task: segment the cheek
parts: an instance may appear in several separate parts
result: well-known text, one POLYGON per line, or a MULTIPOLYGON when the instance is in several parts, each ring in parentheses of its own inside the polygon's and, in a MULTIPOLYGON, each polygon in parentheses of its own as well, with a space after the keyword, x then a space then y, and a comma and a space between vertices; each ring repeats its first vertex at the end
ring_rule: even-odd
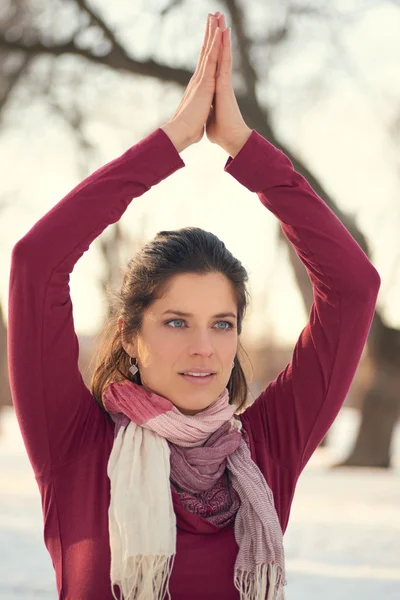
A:
POLYGON ((215 345, 215 349, 218 354, 220 359, 222 363, 230 368, 237 351, 238 343, 237 335, 231 334, 226 334, 226 337, 220 336, 220 337, 215 345))
POLYGON ((155 367, 159 370, 164 366, 174 363, 177 358, 184 352, 185 345, 183 336, 176 335, 176 332, 165 331, 163 328, 157 328, 151 331, 147 331, 146 337, 142 340, 141 351, 138 352, 142 358, 142 367, 151 369, 155 367))

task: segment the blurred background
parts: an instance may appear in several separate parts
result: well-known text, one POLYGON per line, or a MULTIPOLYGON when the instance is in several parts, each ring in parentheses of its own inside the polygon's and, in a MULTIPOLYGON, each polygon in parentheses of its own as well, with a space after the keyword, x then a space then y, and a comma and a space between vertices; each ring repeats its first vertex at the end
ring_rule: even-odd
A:
MULTIPOLYGON (((354 236, 380 273, 382 284, 369 339, 343 409, 300 478, 285 539, 289 600, 400 598, 400 428, 398 423, 400 387, 400 150, 400 1, 393 0, 220 0, 197 2, 190 0, 114 0, 2 0, 0 7, 0 373, 0 595, 3 600, 56 599, 54 570, 44 545, 39 493, 25 452, 12 406, 7 367, 7 299, 11 252, 15 243, 78 182, 166 122, 173 115, 198 61, 207 13, 221 10, 232 30, 234 87, 245 122, 283 151, 354 236)), ((254 195, 223 171, 228 155, 204 139, 181 154, 186 167, 132 203, 120 222, 107 228, 78 263, 70 279, 76 329, 80 342, 80 368, 88 385, 93 345, 108 313, 104 286, 117 283, 123 264, 158 231, 191 225, 203 227, 219 236, 249 271, 252 300, 241 339, 253 366, 251 394, 254 398, 289 363, 296 339, 307 322, 313 295, 306 271, 281 232, 278 221, 254 195)))

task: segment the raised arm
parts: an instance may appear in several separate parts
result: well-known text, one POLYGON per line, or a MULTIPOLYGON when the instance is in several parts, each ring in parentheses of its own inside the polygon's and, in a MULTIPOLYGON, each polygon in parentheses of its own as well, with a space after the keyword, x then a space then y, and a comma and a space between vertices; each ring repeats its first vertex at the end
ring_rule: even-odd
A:
POLYGON ((356 370, 371 325, 380 284, 380 276, 364 253, 340 221, 293 166, 288 158, 259 134, 247 126, 241 114, 232 85, 232 56, 229 30, 225 25, 225 16, 218 13, 218 22, 223 31, 213 114, 207 123, 207 137, 230 154, 224 169, 251 191, 257 193, 261 201, 279 220, 283 231, 306 268, 313 287, 314 300, 307 325, 302 331, 294 350, 292 361, 242 415, 251 428, 254 438, 266 448, 273 460, 296 474, 300 472, 334 420, 345 398, 356 370))
POLYGON ((359 362, 371 324, 380 285, 380 276, 365 254, 340 221, 300 174, 295 171, 289 158, 254 130, 235 158, 228 157, 225 170, 251 191, 257 193, 262 203, 279 219, 281 228, 306 268, 312 284, 314 299, 308 322, 296 343, 291 362, 244 413, 243 418, 248 420, 255 440, 265 445, 272 459, 286 468, 299 473, 323 438, 336 416, 344 401, 359 362))
POLYGON ((141 195, 157 183, 185 165, 178 153, 202 139, 215 89, 215 74, 221 35, 215 19, 207 19, 204 38, 196 70, 173 117, 149 136, 86 178, 41 219, 31 229, 13 248, 9 293, 8 351, 10 380, 15 409, 29 457, 36 474, 72 461, 99 439, 99 434, 105 426, 104 415, 85 386, 78 368, 78 341, 74 330, 72 305, 69 290, 69 276, 76 263, 92 242, 109 225, 119 220, 133 198, 141 195))
POLYGON ((119 220, 134 197, 139 197, 157 183, 185 165, 170 138, 159 128, 120 156, 97 170, 78 185, 41 218, 15 246, 12 253, 9 292, 8 347, 9 372, 13 401, 27 451, 36 475, 75 459, 77 453, 89 450, 105 423, 103 414, 84 383, 78 368, 78 341, 74 330, 73 311, 69 287, 69 277, 76 263, 93 241, 109 225, 119 220))

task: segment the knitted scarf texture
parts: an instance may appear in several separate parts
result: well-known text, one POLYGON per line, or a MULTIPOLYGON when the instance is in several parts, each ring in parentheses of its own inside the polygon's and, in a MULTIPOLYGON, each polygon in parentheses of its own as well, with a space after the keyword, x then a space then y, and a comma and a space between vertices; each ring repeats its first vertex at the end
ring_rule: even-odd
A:
POLYGON ((241 422, 234 414, 236 407, 229 404, 229 393, 227 387, 216 400, 204 410, 194 415, 185 415, 169 400, 133 382, 127 381, 109 384, 104 390, 103 404, 115 422, 115 435, 107 470, 111 485, 111 497, 109 509, 109 525, 111 556, 111 579, 113 596, 117 600, 114 589, 118 585, 121 595, 120 600, 163 600, 167 592, 171 599, 168 586, 176 551, 176 518, 173 506, 171 487, 178 491, 184 506, 199 514, 222 527, 234 519, 234 533, 239 549, 234 568, 234 584, 240 593, 240 600, 284 600, 285 571, 282 533, 275 507, 272 492, 259 468, 252 459, 241 422), (225 480, 225 501, 211 508, 202 506, 206 492, 220 485, 225 480))

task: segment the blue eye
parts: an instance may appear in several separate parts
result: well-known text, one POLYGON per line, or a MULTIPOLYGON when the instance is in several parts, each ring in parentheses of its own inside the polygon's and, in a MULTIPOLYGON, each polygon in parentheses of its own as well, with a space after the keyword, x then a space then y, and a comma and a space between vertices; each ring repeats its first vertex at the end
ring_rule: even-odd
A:
POLYGON ((218 325, 222 323, 223 324, 227 326, 225 327, 218 327, 216 328, 224 331, 233 329, 233 325, 231 322, 227 321, 220 321, 219 320, 218 325))
MULTIPOLYGON (((167 324, 170 325, 172 323, 177 323, 175 322, 181 323, 185 322, 181 319, 175 319, 171 321, 168 321, 167 324)), ((183 328, 178 326, 179 327, 172 326, 175 328, 183 328)))

